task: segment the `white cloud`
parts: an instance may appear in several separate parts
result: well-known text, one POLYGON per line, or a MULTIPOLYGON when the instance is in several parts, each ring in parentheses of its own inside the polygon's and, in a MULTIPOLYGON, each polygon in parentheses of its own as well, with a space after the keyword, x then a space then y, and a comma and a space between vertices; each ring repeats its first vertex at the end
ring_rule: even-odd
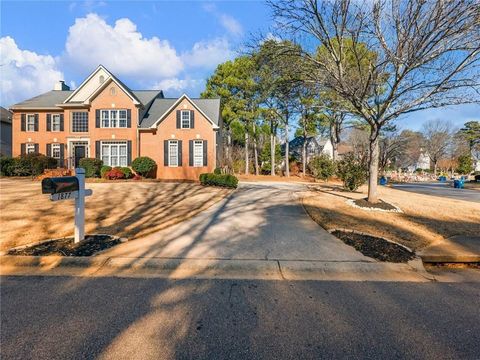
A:
POLYGON ((219 17, 220 21, 224 28, 232 34, 237 36, 242 34, 243 33, 243 29, 241 25, 236 19, 229 15, 225 14, 220 14, 219 17))
POLYGON ((41 55, 31 51, 20 49, 13 38, 7 36, 0 39, 0 57, 2 65, 0 69, 1 74, 0 78, 1 100, 2 105, 9 106, 15 103, 53 89, 54 83, 63 79, 63 74, 58 68, 54 57, 47 55, 41 55))
POLYGON ((227 31, 233 35, 238 36, 243 34, 243 30, 242 26, 238 20, 231 16, 227 14, 220 12, 217 8, 215 4, 211 3, 203 3, 203 9, 207 12, 212 14, 219 20, 221 24, 227 31))
POLYGON ((161 80, 152 87, 156 89, 161 89, 165 91, 172 90, 177 92, 184 91, 194 88, 201 82, 201 80, 191 79, 166 78, 168 79, 161 80))
POLYGON ((234 57, 234 51, 230 50, 230 45, 227 39, 223 38, 217 38, 209 41, 202 41, 195 43, 191 51, 184 53, 182 57, 186 65, 193 68, 198 67, 213 69, 219 64, 234 57))
POLYGON ((168 41, 153 37, 149 39, 144 37, 137 29, 136 24, 127 18, 123 18, 116 21, 114 26, 109 25, 105 20, 96 14, 91 13, 82 18, 77 18, 74 24, 70 27, 66 45, 66 53, 63 59, 67 64, 90 72, 100 63, 104 65, 116 75, 135 77, 139 82, 154 78, 171 77, 177 75, 183 68, 182 61, 168 41))

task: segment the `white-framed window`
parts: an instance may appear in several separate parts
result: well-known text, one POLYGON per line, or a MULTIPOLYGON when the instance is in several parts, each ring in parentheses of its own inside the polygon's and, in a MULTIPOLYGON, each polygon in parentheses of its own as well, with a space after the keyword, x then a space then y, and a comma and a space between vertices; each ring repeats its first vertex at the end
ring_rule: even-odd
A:
POLYGON ((203 159, 203 144, 204 144, 203 140, 194 140, 193 149, 193 166, 196 167, 200 167, 204 166, 203 159))
POLYGON ((182 129, 187 128, 191 128, 191 115, 190 110, 181 110, 181 127, 182 129))
POLYGON ((61 127, 60 126, 61 118, 60 114, 53 114, 51 118, 51 131, 57 132, 60 131, 61 127))
POLYGON ((35 144, 33 143, 27 143, 26 146, 26 154, 33 153, 35 153, 35 144))
POLYGON ((169 140, 168 145, 168 163, 169 167, 177 167, 178 165, 178 141, 176 140, 169 140))
POLYGON ((72 132, 88 132, 88 112, 72 112, 72 132))
POLYGON ((51 157, 52 157, 56 159, 60 159, 60 144, 51 144, 51 157))
POLYGON ((127 128, 127 110, 122 109, 120 110, 101 110, 101 127, 106 128, 127 128))
POLYGON ((101 142, 101 158, 104 165, 112 166, 113 167, 117 166, 126 167, 127 165, 127 142, 101 142))
POLYGON ((27 114, 26 119, 26 130, 30 132, 34 132, 35 130, 35 115, 33 114, 27 114))

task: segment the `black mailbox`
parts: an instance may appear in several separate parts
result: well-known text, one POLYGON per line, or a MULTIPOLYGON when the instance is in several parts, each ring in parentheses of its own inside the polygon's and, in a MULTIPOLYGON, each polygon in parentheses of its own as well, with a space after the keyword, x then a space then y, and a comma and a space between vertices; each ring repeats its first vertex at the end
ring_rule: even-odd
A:
POLYGON ((79 185, 78 178, 74 176, 65 176, 67 177, 62 177, 46 178, 42 180, 42 194, 52 194, 69 192, 78 191, 79 189, 79 185))

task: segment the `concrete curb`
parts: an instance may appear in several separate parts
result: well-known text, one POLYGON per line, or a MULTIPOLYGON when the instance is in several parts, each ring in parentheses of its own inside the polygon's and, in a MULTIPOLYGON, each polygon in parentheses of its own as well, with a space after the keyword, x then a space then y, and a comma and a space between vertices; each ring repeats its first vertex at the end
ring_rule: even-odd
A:
POLYGON ((474 255, 476 254, 469 255, 437 254, 439 255, 431 254, 425 254, 419 253, 419 255, 423 261, 423 262, 428 263, 476 263, 480 262, 480 255, 474 255))
POLYGON ((402 264, 371 262, 334 262, 312 261, 272 260, 205 259, 150 258, 106 257, 99 256, 95 257, 20 256, 1 256, 0 261, 0 275, 92 276, 115 277, 154 277, 176 279, 191 278, 214 279, 248 279, 281 280, 358 281, 401 281, 424 282, 433 280, 423 268, 417 268, 418 264, 402 264))

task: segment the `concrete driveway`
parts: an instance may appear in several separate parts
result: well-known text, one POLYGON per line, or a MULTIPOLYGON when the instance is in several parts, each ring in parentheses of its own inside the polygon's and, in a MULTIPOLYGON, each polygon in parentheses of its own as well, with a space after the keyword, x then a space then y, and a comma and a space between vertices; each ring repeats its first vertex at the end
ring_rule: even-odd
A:
POLYGON ((450 198, 460 200, 480 203, 480 191, 467 189, 456 189, 448 183, 432 182, 427 182, 425 183, 411 183, 393 184, 392 187, 396 189, 428 195, 442 197, 450 198))
POLYGON ((373 261, 343 243, 316 224, 306 213, 297 199, 297 192, 306 190, 303 184, 279 183, 242 183, 232 195, 205 211, 189 220, 143 238, 122 244, 101 254, 107 256, 145 258, 216 259, 269 260, 325 261, 331 262, 340 261, 373 261))

